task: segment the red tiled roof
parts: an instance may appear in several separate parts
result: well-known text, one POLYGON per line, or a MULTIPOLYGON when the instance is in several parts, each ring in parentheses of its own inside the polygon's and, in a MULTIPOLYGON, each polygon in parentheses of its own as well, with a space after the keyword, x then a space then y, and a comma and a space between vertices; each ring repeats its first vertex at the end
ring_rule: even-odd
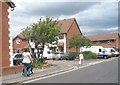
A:
POLYGON ((60 33, 67 33, 71 26, 74 21, 74 18, 69 19, 60 20, 60 23, 59 21, 61 28, 60 33))
POLYGON ((26 40, 22 33, 22 31, 20 34, 16 36, 13 40, 14 40, 18 37, 22 39, 22 40, 26 40))
MULTIPOLYGON (((59 21, 60 27, 61 29, 60 29, 60 33, 67 33, 74 21, 75 21, 75 18, 65 19, 64 20, 61 20, 59 21)), ((21 37, 22 39, 24 39, 24 36, 22 35, 22 33, 19 34, 18 36, 21 37)), ((78 28, 79 28, 79 27, 78 28)), ((80 29, 79 29, 80 30, 80 29)), ((81 31, 80 32, 81 32, 81 31)))
POLYGON ((88 38, 92 41, 96 41, 105 40, 109 40, 116 39, 118 37, 118 33, 112 33, 110 34, 104 34, 92 35, 87 36, 87 38, 88 38))
POLYGON ((22 31, 18 36, 23 39, 24 39, 24 37, 22 33, 22 31))

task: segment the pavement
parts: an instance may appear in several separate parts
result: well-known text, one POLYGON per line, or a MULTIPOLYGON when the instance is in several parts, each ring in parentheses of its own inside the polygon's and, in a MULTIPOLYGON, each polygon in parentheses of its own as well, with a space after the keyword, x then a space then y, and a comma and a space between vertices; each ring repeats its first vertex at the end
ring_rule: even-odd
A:
POLYGON ((85 66, 92 63, 99 62, 103 61, 105 59, 97 59, 93 60, 84 60, 84 64, 83 64, 79 66, 78 61, 78 60, 69 61, 65 60, 53 60, 55 61, 51 60, 46 61, 50 64, 51 64, 53 65, 44 69, 33 69, 34 74, 31 75, 31 77, 24 77, 22 74, 22 73, 13 74, 5 76, 2 77, 2 83, 4 83, 6 85, 8 83, 23 83, 30 80, 40 78, 47 76, 48 76, 59 73, 71 70, 77 68, 75 67, 80 67, 85 66))

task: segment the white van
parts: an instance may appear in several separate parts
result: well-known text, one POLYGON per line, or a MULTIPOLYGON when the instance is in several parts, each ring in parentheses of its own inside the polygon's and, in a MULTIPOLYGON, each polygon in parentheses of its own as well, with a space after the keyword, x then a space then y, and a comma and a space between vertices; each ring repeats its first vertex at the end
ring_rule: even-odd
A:
POLYGON ((45 46, 44 48, 43 57, 49 59, 53 59, 53 54, 52 50, 49 50, 48 46, 45 46))
POLYGON ((118 57, 119 56, 119 52, 114 49, 115 48, 110 47, 106 47, 105 50, 113 54, 111 55, 114 57, 118 57))
POLYGON ((83 46, 85 47, 81 47, 80 50, 81 52, 90 51, 97 54, 97 57, 101 57, 106 58, 106 59, 111 58, 112 54, 111 53, 106 51, 104 48, 105 47, 99 46, 83 46))
POLYGON ((43 52, 43 57, 47 59, 53 59, 53 54, 51 50, 46 50, 48 51, 43 52))

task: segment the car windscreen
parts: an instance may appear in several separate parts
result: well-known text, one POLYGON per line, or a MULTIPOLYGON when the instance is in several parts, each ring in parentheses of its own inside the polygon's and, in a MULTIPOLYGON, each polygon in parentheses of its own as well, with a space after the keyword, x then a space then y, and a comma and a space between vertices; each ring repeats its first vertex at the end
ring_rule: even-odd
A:
POLYGON ((18 54, 14 56, 17 58, 22 58, 22 54, 18 54))
POLYGON ((56 54, 60 54, 58 53, 53 53, 56 54))

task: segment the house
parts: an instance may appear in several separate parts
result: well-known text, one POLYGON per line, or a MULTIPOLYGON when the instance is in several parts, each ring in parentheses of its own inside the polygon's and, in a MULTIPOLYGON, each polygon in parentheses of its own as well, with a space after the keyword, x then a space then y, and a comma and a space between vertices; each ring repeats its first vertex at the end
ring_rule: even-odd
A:
MULTIPOLYGON (((77 35, 82 36, 82 34, 75 18, 71 18, 69 19, 60 20, 59 22, 60 26, 60 31, 61 35, 59 37, 57 45, 56 44, 54 45, 50 45, 49 48, 55 52, 58 51, 60 51, 65 53, 76 52, 76 49, 74 48, 69 48, 69 41, 70 37, 75 36, 77 35)), ((18 35, 19 36, 15 37, 13 43, 14 41, 13 46, 14 44, 14 49, 20 49, 21 47, 21 49, 26 46, 28 45, 28 43, 24 43, 24 44, 22 43, 27 41, 24 41, 23 37, 20 35, 22 34, 18 35), (21 43, 17 44, 18 43, 15 43, 19 41, 21 41, 21 43)))
POLYGON ((23 48, 28 48, 28 40, 26 40, 22 34, 21 32, 20 34, 16 36, 13 40, 13 50, 16 51, 14 50, 19 50, 21 52, 23 48))
POLYGON ((92 41, 92 45, 97 46, 109 47, 113 47, 114 48, 120 52, 120 35, 117 33, 112 33, 108 34, 104 34, 90 35, 86 36, 92 41))
POLYGON ((12 46, 13 48, 12 43, 11 29, 10 26, 10 15, 11 11, 13 11, 15 7, 15 4, 10 0, 1 0, 0 3, 0 33, 1 31, 0 36, 0 40, 1 38, 0 43, 0 56, 1 54, 0 59, 0 69, 1 73, 0 71, 0 76, 16 73, 21 71, 22 70, 22 66, 16 66, 18 67, 13 66, 12 53, 13 53, 12 46))
POLYGON ((3 0, 1 1, 0 2, 0 12, 1 10, 0 15, 0 33, 1 31, 0 36, 0 40, 1 38, 0 42, 1 40, 0 45, 1 50, 0 53, 1 56, 0 57, 1 58, 0 63, 1 66, 0 67, 9 66, 11 65, 10 58, 12 55, 12 41, 10 29, 10 24, 9 26, 10 19, 8 18, 10 13, 11 9, 13 10, 15 6, 15 5, 12 1, 8 0, 3 0))
POLYGON ((82 36, 82 33, 75 18, 69 18, 71 19, 66 19, 62 20, 59 22, 61 27, 60 34, 61 32, 61 34, 59 38, 57 46, 58 48, 57 49, 64 52, 65 53, 76 52, 76 49, 74 48, 69 48, 69 39, 72 37, 77 35, 82 36))

